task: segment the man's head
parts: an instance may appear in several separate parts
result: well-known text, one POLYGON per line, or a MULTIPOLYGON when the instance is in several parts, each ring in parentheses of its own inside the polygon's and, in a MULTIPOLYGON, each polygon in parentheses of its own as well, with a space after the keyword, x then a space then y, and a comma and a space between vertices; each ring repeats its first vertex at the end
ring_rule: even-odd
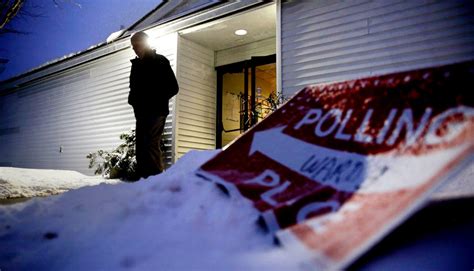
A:
POLYGON ((136 32, 138 33, 133 34, 131 38, 131 43, 134 51, 139 58, 143 58, 145 55, 147 51, 151 50, 151 49, 148 43, 148 36, 146 33, 142 32, 136 32))

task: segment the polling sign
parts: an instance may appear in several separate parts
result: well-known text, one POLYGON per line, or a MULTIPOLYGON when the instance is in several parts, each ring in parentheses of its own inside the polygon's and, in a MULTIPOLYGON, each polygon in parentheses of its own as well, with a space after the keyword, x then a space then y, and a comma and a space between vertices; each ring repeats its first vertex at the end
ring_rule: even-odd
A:
POLYGON ((345 267, 405 219, 425 202, 431 192, 474 159, 474 61, 458 64, 373 77, 338 83, 310 86, 300 91, 283 106, 269 116, 200 168, 197 174, 222 186, 232 194, 246 197, 259 210, 266 225, 276 236, 288 253, 308 257, 303 267, 329 269, 345 267))

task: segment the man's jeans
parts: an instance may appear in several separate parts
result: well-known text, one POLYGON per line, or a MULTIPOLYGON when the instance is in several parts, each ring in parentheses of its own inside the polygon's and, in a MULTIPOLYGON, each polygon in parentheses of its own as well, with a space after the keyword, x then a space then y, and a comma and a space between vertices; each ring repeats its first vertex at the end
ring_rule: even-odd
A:
POLYGON ((136 149, 137 171, 139 177, 143 177, 145 178, 151 175, 155 175, 161 173, 164 169, 164 165, 162 155, 162 151, 160 145, 166 119, 166 116, 136 116, 136 149))

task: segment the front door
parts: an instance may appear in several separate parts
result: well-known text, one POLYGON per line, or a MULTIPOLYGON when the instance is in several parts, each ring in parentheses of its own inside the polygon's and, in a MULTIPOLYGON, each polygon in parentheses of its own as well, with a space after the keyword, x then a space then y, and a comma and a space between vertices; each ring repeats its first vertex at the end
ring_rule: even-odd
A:
POLYGON ((249 60, 219 67, 216 68, 217 72, 217 95, 216 142, 216 147, 220 148, 225 146, 262 119, 272 111, 270 103, 273 98, 276 97, 276 55, 261 57, 253 57, 249 60))

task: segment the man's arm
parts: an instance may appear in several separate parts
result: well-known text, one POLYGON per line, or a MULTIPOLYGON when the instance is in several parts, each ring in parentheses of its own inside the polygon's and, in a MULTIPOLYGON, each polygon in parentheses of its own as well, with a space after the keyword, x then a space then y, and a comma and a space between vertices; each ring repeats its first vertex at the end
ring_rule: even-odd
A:
POLYGON ((161 80, 164 84, 164 89, 166 93, 167 99, 170 99, 178 93, 179 89, 178 83, 175 75, 172 69, 169 61, 166 57, 162 56, 160 58, 161 70, 160 78, 161 76, 161 80))
POLYGON ((178 83, 175 75, 173 71, 169 62, 168 60, 167 62, 167 66, 165 70, 165 76, 167 83, 168 100, 169 99, 170 99, 178 93, 179 89, 178 83))

